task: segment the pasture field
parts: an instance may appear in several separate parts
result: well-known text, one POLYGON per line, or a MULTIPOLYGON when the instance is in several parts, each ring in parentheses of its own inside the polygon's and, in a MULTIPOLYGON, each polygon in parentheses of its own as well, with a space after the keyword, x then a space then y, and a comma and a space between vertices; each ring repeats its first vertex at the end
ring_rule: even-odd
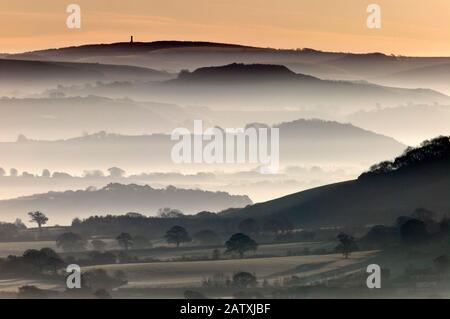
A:
MULTIPOLYGON (((154 248, 142 249, 133 249, 129 251, 130 255, 142 258, 154 258, 163 261, 185 257, 194 258, 210 257, 214 249, 218 249, 223 250, 223 245, 211 246, 194 246, 186 245, 176 249, 173 245, 169 245, 159 242, 154 245, 154 248)), ((337 243, 315 242, 297 242, 293 243, 283 243, 265 244, 259 245, 258 249, 254 254, 266 256, 286 256, 289 252, 293 255, 301 254, 306 249, 312 250, 323 249, 329 249, 335 246, 337 243)), ((83 256, 87 252, 93 249, 89 243, 85 252, 65 252, 58 248, 55 241, 22 241, 18 242, 0 242, 0 259, 12 255, 20 256, 25 251, 29 249, 40 249, 46 247, 54 249, 58 253, 65 255, 83 256)), ((115 251, 121 250, 115 239, 102 239, 107 245, 105 249, 115 251)))
MULTIPOLYGON (((219 275, 223 278, 231 278, 234 273, 243 271, 253 273, 260 281, 265 280, 272 283, 293 276, 300 278, 308 282, 322 278, 329 278, 347 273, 361 268, 366 261, 378 253, 373 251, 354 252, 349 259, 344 259, 341 254, 312 254, 318 250, 325 249, 329 251, 337 244, 330 242, 298 242, 296 243, 280 243, 259 245, 258 250, 253 253, 247 253, 245 259, 231 259, 187 261, 182 258, 200 259, 203 257, 210 258, 214 249, 218 248, 223 254, 224 246, 211 246, 205 247, 185 246, 178 248, 171 246, 158 246, 149 249, 133 250, 127 251, 130 256, 138 256, 142 261, 146 258, 153 258, 160 261, 123 264, 98 265, 81 268, 85 271, 96 269, 104 269, 111 273, 120 270, 124 272, 128 280, 128 284, 119 288, 120 292, 136 290, 140 296, 148 297, 150 290, 154 291, 153 296, 175 289, 180 295, 180 289, 201 287, 203 280, 219 275), (300 255, 305 249, 309 250, 312 255, 300 255)), ((10 293, 17 292, 19 287, 26 285, 33 285, 42 289, 65 290, 65 280, 58 281, 34 280, 22 278, 1 278, 0 283, 0 293, 10 293)), ((8 255, 20 255, 27 249, 39 249, 43 247, 50 247, 61 253, 54 241, 34 241, 32 242, 8 242, 0 243, 0 256, 4 257, 8 255)), ((74 255, 78 257, 88 252, 62 253, 63 256, 74 255)), ((108 239, 108 247, 114 247, 116 242, 112 239, 108 239)), ((221 297, 226 292, 221 289, 217 292, 221 297)))
POLYGON ((56 246, 55 241, 25 241, 23 242, 0 242, 0 257, 6 257, 9 255, 14 255, 19 256, 23 254, 23 252, 29 249, 40 249, 46 247, 51 248, 58 252, 61 252, 56 246))
POLYGON ((5 293, 10 293, 17 292, 19 287, 29 285, 35 286, 41 288, 39 289, 44 289, 57 290, 61 291, 65 289, 63 281, 47 281, 47 280, 16 278, 12 278, 10 279, 0 279, 0 292, 5 293))
POLYGON ((184 287, 200 287, 202 280, 219 273, 231 277, 234 273, 242 271, 253 273, 260 279, 274 280, 294 275, 301 277, 315 276, 324 273, 342 270, 359 264, 374 256, 377 252, 369 251, 353 253, 350 259, 343 259, 342 254, 319 255, 261 258, 256 258, 221 260, 178 262, 161 262, 134 264, 116 264, 86 267, 83 269, 86 271, 99 268, 104 269, 111 272, 119 270, 124 271, 127 276, 129 283, 125 288, 154 288, 163 287, 167 288, 184 287))
MULTIPOLYGON (((224 249, 224 245, 210 246, 183 246, 179 248, 165 245, 166 246, 159 246, 151 249, 131 250, 129 251, 130 255, 136 256, 140 258, 152 258, 165 261, 183 258, 183 257, 200 259, 202 258, 206 259, 210 258, 214 250, 215 249, 219 249, 222 253, 224 249)), ((248 256, 283 257, 289 255, 300 255, 307 249, 311 251, 319 249, 332 249, 337 243, 309 242, 297 242, 295 243, 286 243, 264 244, 259 245, 257 251, 247 253, 248 256)))
MULTIPOLYGON (((19 256, 23 254, 26 250, 31 249, 40 249, 46 247, 54 249, 58 253, 63 253, 62 249, 58 248, 55 241, 22 241, 18 242, 0 242, 0 258, 6 257, 9 255, 14 255, 19 256)), ((104 239, 107 245, 107 249, 117 249, 119 248, 117 244, 116 240, 110 239, 104 239)), ((89 243, 87 247, 88 250, 93 250, 89 243)))

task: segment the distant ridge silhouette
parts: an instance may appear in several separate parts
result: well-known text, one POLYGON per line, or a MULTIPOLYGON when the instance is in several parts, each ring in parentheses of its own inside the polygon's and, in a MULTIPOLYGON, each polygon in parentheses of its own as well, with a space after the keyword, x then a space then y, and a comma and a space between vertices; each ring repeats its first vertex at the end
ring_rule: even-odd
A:
POLYGON ((228 65, 220 66, 199 68, 192 72, 180 72, 178 79, 180 81, 225 81, 236 80, 243 81, 247 80, 256 81, 277 81, 301 79, 316 79, 313 77, 294 73, 293 71, 282 65, 260 64, 252 64, 234 63, 228 65))

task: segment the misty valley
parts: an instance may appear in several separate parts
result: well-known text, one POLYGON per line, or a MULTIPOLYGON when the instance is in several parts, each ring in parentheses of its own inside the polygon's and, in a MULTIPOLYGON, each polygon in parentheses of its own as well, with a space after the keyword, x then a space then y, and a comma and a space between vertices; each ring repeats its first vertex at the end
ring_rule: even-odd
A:
MULTIPOLYGON (((278 49, 210 42, 171 41, 94 44, 0 55, 0 299, 243 299, 448 298, 450 273, 450 116, 449 57, 409 57, 374 53, 345 53, 303 49, 278 49), (68 275, 76 275, 79 268, 79 284, 67 284, 68 275)), ((228 305, 230 313, 250 314, 268 312, 271 305, 262 302, 228 305)), ((210 316, 226 309, 189 302, 180 313, 210 316)))

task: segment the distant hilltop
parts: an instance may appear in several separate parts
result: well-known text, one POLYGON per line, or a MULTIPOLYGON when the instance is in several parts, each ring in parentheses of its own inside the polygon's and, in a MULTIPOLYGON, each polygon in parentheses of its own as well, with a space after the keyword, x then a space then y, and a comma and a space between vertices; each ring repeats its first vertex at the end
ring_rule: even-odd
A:
POLYGON ((205 67, 197 69, 193 72, 183 71, 178 75, 178 80, 183 81, 227 81, 235 79, 244 80, 259 80, 270 79, 271 81, 290 80, 302 77, 308 77, 303 75, 298 75, 283 65, 263 64, 252 64, 234 63, 228 65, 213 67, 205 67))
POLYGON ((19 216, 28 211, 40 210, 51 216, 54 223, 67 223, 73 216, 86 217, 96 214, 102 215, 111 214, 121 214, 132 211, 139 212, 149 215, 154 215, 161 208, 169 207, 178 209, 187 214, 197 213, 201 211, 219 211, 231 207, 244 207, 253 203, 248 196, 232 195, 225 192, 218 192, 204 191, 197 189, 186 189, 169 186, 165 188, 154 188, 146 185, 111 183, 100 189, 90 188, 82 190, 59 192, 51 192, 7 200, 0 201, 0 213, 3 219, 19 216))
POLYGON ((94 51, 109 51, 113 54, 122 51, 148 51, 179 48, 190 48, 194 47, 201 48, 237 48, 260 49, 255 47, 233 44, 209 42, 197 41, 178 41, 172 40, 164 41, 142 42, 137 42, 133 40, 133 42, 120 42, 104 44, 105 43, 97 44, 88 44, 84 45, 59 48, 55 48, 33 51, 22 53, 25 54, 34 54, 43 55, 55 53, 59 51, 64 51, 64 53, 82 53, 80 52, 88 53, 94 51))

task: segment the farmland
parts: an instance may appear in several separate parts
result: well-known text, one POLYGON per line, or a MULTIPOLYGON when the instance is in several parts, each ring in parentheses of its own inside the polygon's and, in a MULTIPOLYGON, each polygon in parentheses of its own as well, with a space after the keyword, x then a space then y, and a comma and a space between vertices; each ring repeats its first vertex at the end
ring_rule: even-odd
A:
POLYGON ((101 268, 110 271, 122 270, 126 273, 129 281, 128 287, 132 288, 141 287, 193 287, 200 286, 203 279, 221 273, 226 276, 230 276, 234 273, 243 271, 253 273, 260 279, 275 280, 285 277, 294 276, 306 277, 346 268, 360 263, 366 260, 375 254, 374 252, 359 252, 354 254, 352 258, 344 260, 340 254, 283 257, 236 259, 212 261, 172 262, 160 262, 140 264, 123 264, 95 266, 86 268, 86 270, 91 270, 94 268, 101 268))

